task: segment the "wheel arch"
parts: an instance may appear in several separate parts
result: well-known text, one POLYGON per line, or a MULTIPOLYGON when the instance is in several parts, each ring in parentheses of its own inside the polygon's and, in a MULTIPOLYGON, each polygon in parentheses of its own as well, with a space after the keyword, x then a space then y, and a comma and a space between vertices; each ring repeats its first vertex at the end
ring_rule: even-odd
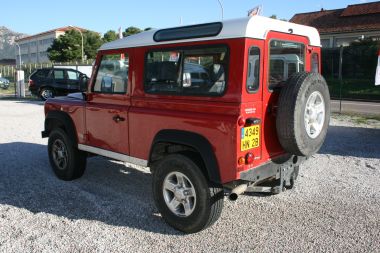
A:
POLYGON ((74 123, 72 119, 66 112, 58 111, 51 111, 47 113, 45 120, 45 130, 43 133, 43 137, 48 137, 51 131, 56 127, 62 128, 71 138, 71 139, 75 141, 75 143, 78 143, 77 135, 76 130, 74 123))
POLYGON ((206 175, 211 182, 216 183, 221 183, 219 168, 213 149, 209 141, 203 136, 197 133, 179 130, 173 130, 169 129, 167 130, 162 130, 156 134, 153 140, 149 156, 149 160, 148 165, 150 166, 154 160, 154 156, 157 149, 160 145, 168 146, 173 145, 183 146, 188 147, 199 155, 203 163, 206 175))

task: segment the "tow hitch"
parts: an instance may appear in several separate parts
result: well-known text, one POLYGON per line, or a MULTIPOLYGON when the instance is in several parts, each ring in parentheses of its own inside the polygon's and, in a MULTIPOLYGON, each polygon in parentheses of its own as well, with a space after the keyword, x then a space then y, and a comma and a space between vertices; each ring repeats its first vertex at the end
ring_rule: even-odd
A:
POLYGON ((292 164, 285 164, 280 166, 278 172, 273 180, 257 185, 254 183, 247 183, 241 184, 232 189, 228 196, 229 200, 233 201, 237 200, 239 195, 243 194, 244 192, 259 193, 267 193, 278 194, 288 189, 292 189, 298 176, 299 171, 299 167, 292 164))

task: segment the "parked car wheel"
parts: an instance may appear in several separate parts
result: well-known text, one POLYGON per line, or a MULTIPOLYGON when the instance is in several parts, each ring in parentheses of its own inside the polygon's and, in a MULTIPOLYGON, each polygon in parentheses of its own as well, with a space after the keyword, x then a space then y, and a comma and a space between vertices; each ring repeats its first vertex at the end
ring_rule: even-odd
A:
POLYGON ((280 92, 276 122, 277 132, 281 145, 288 153, 301 156, 310 156, 316 153, 322 145, 326 136, 330 117, 330 97, 328 88, 325 80, 319 73, 311 73, 301 72, 293 75, 287 82, 280 92))
POLYGON ((81 177, 85 170, 86 166, 87 154, 84 152, 77 149, 70 139, 65 131, 59 128, 52 130, 49 136, 48 144, 48 148, 49 160, 54 172, 58 178, 67 181, 73 180, 81 177))
POLYGON ((188 156, 181 154, 173 154, 164 158, 155 168, 153 175, 153 195, 155 203, 162 216, 167 223, 178 230, 188 233, 195 233, 212 225, 220 216, 223 207, 224 195, 223 188, 219 185, 212 185, 204 176, 201 169, 197 163, 188 156))
POLYGON ((46 100, 49 98, 53 98, 54 97, 54 93, 53 89, 46 87, 48 88, 42 88, 40 92, 40 95, 41 99, 45 101, 46 100))

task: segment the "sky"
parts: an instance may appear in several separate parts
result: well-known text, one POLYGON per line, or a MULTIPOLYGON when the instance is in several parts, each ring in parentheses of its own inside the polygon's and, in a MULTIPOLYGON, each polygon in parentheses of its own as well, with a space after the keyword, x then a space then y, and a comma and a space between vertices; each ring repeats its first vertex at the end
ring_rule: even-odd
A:
MULTIPOLYGON (((6 1, 0 4, 0 26, 5 26, 14 31, 31 35, 60 27, 71 25, 80 27, 101 33, 105 32, 111 29, 117 31, 121 26, 123 30, 127 27, 132 26, 143 28, 149 27, 160 28, 179 26, 182 19, 182 25, 188 25, 221 20, 221 10, 218 0, 139 0, 135 1, 121 0, 95 1, 65 0, 61 1, 35 0, 20 0, 16 1, 6 1)), ((322 8, 327 9, 334 9, 343 8, 350 4, 356 4, 375 1, 357 0, 313 0, 309 1, 303 0, 226 0, 220 0, 223 6, 224 14, 224 19, 229 19, 243 17, 247 15, 248 10, 258 5, 263 5, 263 16, 276 15, 280 18, 290 19, 295 13, 318 11, 322 8)))

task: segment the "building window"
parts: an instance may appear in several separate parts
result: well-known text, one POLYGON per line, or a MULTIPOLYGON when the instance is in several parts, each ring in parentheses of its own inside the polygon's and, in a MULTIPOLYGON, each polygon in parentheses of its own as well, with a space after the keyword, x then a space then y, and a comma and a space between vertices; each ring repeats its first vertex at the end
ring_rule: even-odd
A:
POLYGON ((330 39, 321 39, 321 44, 323 48, 330 48, 330 39))
POLYGON ((339 47, 343 46, 344 47, 349 46, 352 42, 357 41, 360 39, 357 37, 349 37, 347 38, 336 38, 334 42, 334 47, 339 47))

